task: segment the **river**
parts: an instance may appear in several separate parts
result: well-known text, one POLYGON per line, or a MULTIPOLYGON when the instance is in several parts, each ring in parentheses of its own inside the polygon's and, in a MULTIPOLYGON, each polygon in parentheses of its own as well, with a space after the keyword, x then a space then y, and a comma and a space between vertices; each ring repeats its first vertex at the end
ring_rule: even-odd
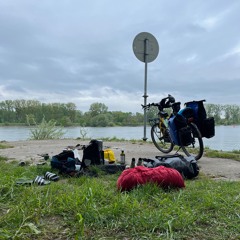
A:
MULTIPOLYGON (((209 139, 204 138, 204 145, 212 149, 225 151, 240 150, 240 126, 239 125, 235 126, 215 126, 215 135, 213 138, 209 139)), ((106 138, 113 138, 124 139, 129 140, 134 139, 138 140, 143 138, 143 127, 97 127, 95 128, 89 127, 85 128, 82 128, 83 132, 86 133, 87 138, 97 139, 106 138)), ((29 127, 5 127, 0 127, 0 141, 13 141, 26 140, 30 139, 31 131, 29 127)), ((64 129, 65 133, 63 138, 77 138, 82 137, 80 132, 81 128, 79 127, 68 127, 64 129)), ((147 127, 147 132, 146 130, 148 140, 151 140, 150 133, 150 127, 147 127)))

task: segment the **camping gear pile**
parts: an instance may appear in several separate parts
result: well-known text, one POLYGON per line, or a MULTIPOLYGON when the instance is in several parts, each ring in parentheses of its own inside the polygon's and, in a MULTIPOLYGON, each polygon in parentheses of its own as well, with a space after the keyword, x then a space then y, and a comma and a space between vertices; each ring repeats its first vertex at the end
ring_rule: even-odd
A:
POLYGON ((161 156, 157 156, 154 158, 139 158, 137 162, 137 166, 135 166, 135 159, 132 159, 131 166, 121 163, 117 163, 114 153, 111 149, 107 149, 103 150, 103 141, 94 139, 90 141, 87 146, 81 146, 83 153, 81 161, 77 148, 70 149, 66 149, 51 158, 51 165, 52 169, 58 169, 60 174, 65 174, 71 176, 80 176, 88 171, 91 166, 95 166, 106 173, 113 174, 121 171, 121 173, 117 182, 117 188, 122 191, 127 191, 132 189, 137 186, 152 182, 162 187, 173 187, 180 188, 185 187, 184 183, 184 179, 192 179, 199 175, 199 168, 196 161, 193 156, 187 157, 178 154, 161 156))
POLYGON ((179 154, 161 156, 157 156, 153 158, 138 158, 137 162, 133 157, 130 166, 126 164, 124 150, 121 150, 120 158, 121 162, 117 162, 113 150, 109 148, 103 149, 103 141, 92 139, 87 146, 78 144, 75 147, 71 146, 68 147, 58 154, 51 157, 45 154, 42 156, 46 162, 49 158, 53 172, 48 171, 42 176, 37 176, 33 179, 19 179, 16 183, 19 185, 48 185, 52 181, 58 181, 60 178, 59 174, 72 177, 79 177, 83 175, 93 176, 97 176, 96 167, 106 173, 111 174, 120 173, 117 182, 117 189, 121 191, 129 191, 138 186, 149 183, 153 183, 164 188, 185 188, 184 179, 192 179, 198 176, 199 172, 199 168, 197 162, 193 156, 186 157, 179 154), (81 159, 78 150, 83 150, 82 158, 81 159), (59 175, 55 174, 58 169, 59 175), (91 171, 95 172, 93 175, 91 171))
POLYGON ((98 166, 102 170, 108 173, 114 173, 122 171, 126 168, 126 165, 116 163, 116 159, 114 153, 111 149, 107 149, 103 150, 103 144, 101 140, 97 140, 93 139, 95 140, 91 140, 87 146, 82 146, 83 154, 82 160, 80 160, 77 149, 64 149, 61 153, 56 155, 52 157, 51 162, 51 167, 54 169, 58 169, 60 174, 66 174, 72 176, 79 176, 85 172, 91 166, 98 166))

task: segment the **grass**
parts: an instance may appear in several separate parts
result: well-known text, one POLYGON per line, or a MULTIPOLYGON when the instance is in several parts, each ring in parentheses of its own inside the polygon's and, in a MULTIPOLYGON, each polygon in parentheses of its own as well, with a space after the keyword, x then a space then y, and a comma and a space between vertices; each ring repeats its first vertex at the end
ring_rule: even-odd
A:
POLYGON ((37 175, 41 175, 50 170, 50 166, 29 166, 19 167, 17 163, 7 163, 2 159, 0 170, 0 239, 187 239, 239 239, 240 233, 239 227, 240 223, 240 182, 216 181, 206 178, 203 174, 194 180, 185 180, 186 188, 181 190, 164 190, 154 185, 149 184, 135 189, 128 193, 122 193, 117 190, 116 185, 119 174, 107 175, 98 171, 98 177, 83 176, 79 178, 65 178, 61 177, 60 181, 44 186, 18 186, 14 183, 20 178, 33 179, 37 175))
POLYGON ((230 151, 226 151, 212 150, 208 148, 205 148, 204 151, 205 151, 204 155, 205 157, 216 158, 223 158, 236 160, 240 161, 240 151, 238 150, 230 151))
MULTIPOLYGON (((107 175, 93 168, 98 177, 83 176, 76 178, 65 178, 61 176, 60 180, 45 186, 22 186, 16 185, 17 179, 33 179, 38 175, 43 175, 47 171, 52 171, 49 165, 31 166, 27 165, 20 167, 17 162, 8 163, 6 158, 0 156, 0 239, 111 239, 229 239, 240 239, 240 181, 218 181, 208 178, 202 174, 193 180, 185 180, 186 188, 178 190, 174 189, 166 191, 152 184, 138 187, 130 192, 119 192, 116 187, 116 183, 120 174, 107 175)), ((239 160, 239 151, 227 152, 217 151, 206 148, 205 156, 235 158, 239 160)), ((12 147, 1 141, 0 148, 12 147)))
POLYGON ((13 148, 13 147, 14 146, 10 145, 4 141, 1 141, 0 144, 0 149, 13 148))
MULTIPOLYGON (((204 151, 203 155, 204 157, 215 158, 219 158, 230 159, 240 161, 240 150, 227 151, 217 150, 213 150, 208 147, 204 146, 204 151)), ((197 154, 197 150, 193 148, 188 148, 189 153, 197 154)), ((174 150, 179 150, 179 148, 178 146, 174 146, 174 150)), ((180 153, 182 152, 180 148, 180 153)))
MULTIPOLYGON (((100 139, 104 141, 115 142, 130 142, 134 144, 135 143, 141 143, 139 144, 143 143, 147 143, 146 142, 142 140, 138 140, 134 139, 127 140, 123 138, 118 138, 114 136, 115 137, 108 137, 102 138, 100 139)), ((90 138, 89 140, 91 140, 90 138)))

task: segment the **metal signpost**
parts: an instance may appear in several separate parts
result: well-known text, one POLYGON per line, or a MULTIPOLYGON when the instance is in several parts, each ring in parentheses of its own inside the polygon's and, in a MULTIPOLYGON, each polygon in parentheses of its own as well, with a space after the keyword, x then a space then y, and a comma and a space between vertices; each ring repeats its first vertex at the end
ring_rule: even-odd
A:
MULTIPOLYGON (((142 32, 137 35, 134 39, 133 44, 133 51, 136 57, 141 61, 145 63, 144 80, 144 96, 143 94, 144 100, 144 105, 148 104, 147 103, 147 96, 148 98, 147 91, 147 63, 154 61, 157 57, 159 52, 159 46, 157 41, 155 37, 151 34, 147 32, 142 32)), ((146 135, 146 126, 147 118, 146 109, 144 109, 144 135, 143 140, 145 141, 147 140, 146 135)))

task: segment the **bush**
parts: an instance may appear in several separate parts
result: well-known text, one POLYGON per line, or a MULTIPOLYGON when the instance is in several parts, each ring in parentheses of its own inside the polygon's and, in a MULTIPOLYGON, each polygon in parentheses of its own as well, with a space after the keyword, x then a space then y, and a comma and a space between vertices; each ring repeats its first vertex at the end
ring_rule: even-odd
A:
POLYGON ((43 118, 42 122, 39 125, 35 124, 37 126, 32 129, 31 130, 31 135, 30 139, 37 140, 55 139, 60 139, 64 134, 63 128, 61 127, 56 127, 56 122, 52 120, 48 121, 48 122, 43 118))

